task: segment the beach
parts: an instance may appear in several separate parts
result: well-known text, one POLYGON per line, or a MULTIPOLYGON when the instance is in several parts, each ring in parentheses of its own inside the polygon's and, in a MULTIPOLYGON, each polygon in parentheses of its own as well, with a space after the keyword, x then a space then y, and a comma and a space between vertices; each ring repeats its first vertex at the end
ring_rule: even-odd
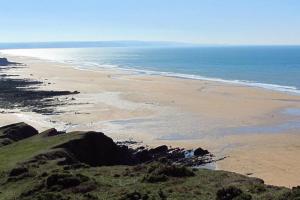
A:
POLYGON ((72 104, 63 105, 57 108, 63 114, 47 115, 31 112, 23 112, 16 110, 12 113, 6 112, 0 113, 0 127, 18 121, 23 121, 36 127, 40 131, 53 127, 63 131, 84 130, 90 130, 101 131, 116 140, 129 140, 141 141, 146 145, 152 146, 163 144, 188 148, 196 148, 200 146, 210 150, 218 158, 227 157, 213 167, 219 170, 226 170, 264 179, 267 184, 291 187, 299 184, 300 162, 300 137, 299 133, 300 125, 300 96, 293 94, 236 84, 232 84, 214 81, 187 79, 154 75, 140 74, 108 68, 103 68, 99 70, 82 70, 74 68, 71 64, 64 64, 46 61, 35 58, 3 55, 10 60, 26 64, 25 67, 10 69, 7 73, 17 75, 21 78, 33 79, 43 82, 38 89, 55 90, 79 91, 81 93, 72 95, 72 104))

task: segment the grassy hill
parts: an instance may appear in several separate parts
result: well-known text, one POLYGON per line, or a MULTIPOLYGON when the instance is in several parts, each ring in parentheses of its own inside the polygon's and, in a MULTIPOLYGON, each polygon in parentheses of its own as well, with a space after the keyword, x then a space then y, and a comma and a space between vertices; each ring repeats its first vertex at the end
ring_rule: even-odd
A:
MULTIPOLYGON (((119 155, 123 158, 125 154, 119 154, 119 149, 111 139, 100 133, 92 133, 92 140, 86 140, 88 132, 76 132, 61 134, 52 129, 43 133, 35 134, 29 137, 11 141, 11 143, 0 146, 0 200, 7 200, 89 200, 104 199, 129 200, 174 199, 229 200, 233 199, 238 200, 263 199, 278 200, 300 199, 300 188, 291 189, 265 185, 262 180, 224 171, 215 171, 204 169, 196 169, 173 164, 162 158, 148 162, 142 162, 130 165, 108 163, 109 166, 91 166, 89 160, 96 156, 105 159, 119 155), (103 142, 98 144, 95 138, 99 138, 103 142), (95 154, 88 151, 98 149, 95 154), (89 158, 81 158, 89 155, 93 156, 89 158)), ((27 124, 17 124, 12 132, 0 128, 0 140, 8 139, 7 133, 15 134, 22 129, 27 124)), ((117 163, 121 160, 113 160, 117 163)))

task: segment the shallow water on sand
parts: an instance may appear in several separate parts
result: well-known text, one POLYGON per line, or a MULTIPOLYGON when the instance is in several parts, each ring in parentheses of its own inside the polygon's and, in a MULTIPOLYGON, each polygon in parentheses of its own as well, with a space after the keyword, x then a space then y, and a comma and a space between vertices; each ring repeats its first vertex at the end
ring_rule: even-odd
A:
POLYGON ((100 69, 104 67, 113 68, 119 68, 138 73, 157 74, 167 76, 173 76, 185 78, 200 79, 205 79, 235 83, 244 84, 252 86, 265 88, 282 91, 300 93, 300 46, 216 46, 214 47, 121 47, 117 47, 111 48, 107 47, 91 48, 81 48, 21 49, 1 50, 2 53, 25 56, 29 56, 61 62, 70 63, 82 69, 100 69))
POLYGON ((298 108, 289 108, 285 109, 281 112, 284 114, 292 116, 300 116, 300 109, 298 108))

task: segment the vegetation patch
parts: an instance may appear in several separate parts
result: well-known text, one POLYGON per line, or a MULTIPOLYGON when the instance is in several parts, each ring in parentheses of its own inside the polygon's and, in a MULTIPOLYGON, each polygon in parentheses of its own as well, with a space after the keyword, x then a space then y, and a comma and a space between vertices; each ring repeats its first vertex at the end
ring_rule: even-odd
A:
POLYGON ((217 191, 217 196, 216 200, 251 200, 252 198, 252 196, 248 194, 246 194, 240 189, 234 186, 230 186, 226 188, 223 188, 217 191))
POLYGON ((189 177, 196 175, 195 174, 191 169, 187 168, 187 167, 170 164, 155 163, 151 165, 150 166, 147 173, 143 179, 143 181, 151 183, 162 182, 167 181, 169 177, 174 177, 178 178, 189 177))
POLYGON ((129 193, 120 198, 120 200, 147 200, 149 199, 149 195, 147 194, 142 194, 136 191, 129 193))
POLYGON ((72 187, 75 187, 79 185, 83 182, 85 182, 89 180, 89 178, 85 176, 78 174, 74 175, 67 173, 59 173, 57 174, 53 174, 49 176, 46 180, 46 184, 47 188, 54 189, 52 188, 59 189, 64 189, 72 187))

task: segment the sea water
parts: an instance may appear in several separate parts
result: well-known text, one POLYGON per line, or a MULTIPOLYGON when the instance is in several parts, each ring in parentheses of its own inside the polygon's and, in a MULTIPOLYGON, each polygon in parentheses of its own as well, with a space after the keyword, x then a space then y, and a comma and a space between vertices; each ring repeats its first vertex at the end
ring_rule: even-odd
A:
POLYGON ((56 48, 52 48, 32 49, 18 49, 0 50, 1 53, 35 57, 59 62, 70 63, 77 67, 84 69, 100 69, 104 67, 121 69, 137 73, 155 75, 172 76, 184 78, 211 80, 219 81, 236 84, 242 84, 257 87, 300 94, 300 46, 206 46, 178 47, 103 47, 81 48, 56 48))

